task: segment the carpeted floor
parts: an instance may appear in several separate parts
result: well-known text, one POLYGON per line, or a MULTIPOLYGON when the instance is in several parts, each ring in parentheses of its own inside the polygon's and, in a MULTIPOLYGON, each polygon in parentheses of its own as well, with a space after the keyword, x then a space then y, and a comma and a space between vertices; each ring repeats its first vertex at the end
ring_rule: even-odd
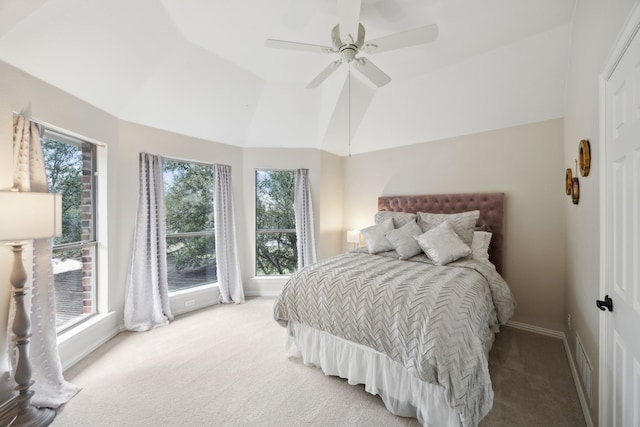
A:
MULTIPOLYGON (((59 412, 52 427, 150 426, 418 426, 417 420, 397 417, 387 412, 379 397, 367 393, 362 386, 351 386, 343 379, 325 376, 319 369, 305 366, 299 360, 288 358, 284 352, 284 329, 272 320, 273 298, 255 298, 242 305, 219 305, 179 317, 168 326, 143 333, 127 332, 120 334, 65 373, 68 380, 82 386, 83 390, 59 412)), ((561 340, 504 327, 491 350, 490 367, 495 392, 494 407, 480 426, 581 426, 585 425, 561 340)))

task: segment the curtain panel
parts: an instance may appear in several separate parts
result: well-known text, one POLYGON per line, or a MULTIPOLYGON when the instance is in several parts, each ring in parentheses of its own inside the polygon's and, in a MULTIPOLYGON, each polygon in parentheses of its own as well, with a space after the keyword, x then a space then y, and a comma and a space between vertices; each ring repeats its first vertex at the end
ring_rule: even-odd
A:
POLYGON ((214 214, 217 275, 220 292, 219 303, 243 303, 245 299, 243 289, 240 268, 238 262, 236 231, 234 216, 234 209, 231 180, 231 166, 214 164, 214 214))
POLYGON ((297 169, 295 177, 295 187, 294 204, 298 259, 297 267, 300 269, 316 262, 316 254, 314 232, 313 212, 308 169, 297 169))
MULTIPOLYGON (((34 382, 30 390, 34 392, 31 402, 34 406, 57 408, 72 398, 82 388, 67 382, 64 378, 58 350, 56 324, 55 294, 52 261, 52 239, 39 239, 33 241, 33 256, 31 284, 27 283, 31 288, 31 337, 29 347, 29 359, 32 371, 31 378, 34 382)), ((42 126, 23 116, 14 116, 13 151, 14 155, 13 162, 14 171, 13 186, 22 191, 48 192, 48 186, 41 139, 44 130, 42 126)), ((15 302, 12 298, 9 326, 15 313, 15 302)), ((10 343, 10 354, 15 355, 15 341, 10 343)), ((12 360, 15 368, 16 359, 12 360)), ((29 269, 28 262, 24 268, 29 269)))
POLYGON ((166 253, 166 239, 165 207, 162 174, 162 162, 159 156, 146 153, 140 153, 139 180, 139 192, 137 214, 131 262, 125 298, 124 321, 126 329, 134 331, 145 331, 168 324, 173 318, 169 304, 166 253))

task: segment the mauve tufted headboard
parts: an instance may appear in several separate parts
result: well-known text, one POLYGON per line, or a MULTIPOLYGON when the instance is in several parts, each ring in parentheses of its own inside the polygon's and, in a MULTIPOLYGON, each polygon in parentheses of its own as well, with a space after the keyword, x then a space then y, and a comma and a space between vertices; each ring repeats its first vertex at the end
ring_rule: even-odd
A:
POLYGON ((487 231, 493 233, 489 249, 489 257, 498 272, 502 272, 504 220, 504 193, 460 193, 458 194, 422 195, 408 196, 382 196, 378 198, 378 210, 415 213, 419 212, 440 213, 456 213, 474 210, 480 210, 480 215, 477 226, 481 226, 487 231))

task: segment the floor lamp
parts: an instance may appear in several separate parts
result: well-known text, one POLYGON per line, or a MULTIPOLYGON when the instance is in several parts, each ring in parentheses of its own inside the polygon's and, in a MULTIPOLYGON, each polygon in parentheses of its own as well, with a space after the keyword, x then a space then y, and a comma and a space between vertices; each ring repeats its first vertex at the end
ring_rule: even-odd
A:
POLYGON ((26 299, 29 294, 27 284, 28 276, 22 261, 22 254, 25 240, 48 238, 61 235, 61 198, 60 194, 12 191, 0 191, 0 241, 8 241, 13 253, 13 266, 9 281, 13 287, 13 295, 16 304, 15 317, 12 325, 18 356, 14 379, 17 385, 15 389, 19 393, 16 399, 18 412, 10 427, 32 427, 49 425, 56 415, 55 410, 47 408, 37 408, 30 403, 34 392, 30 389, 33 382, 30 377, 32 373, 29 358, 29 347, 31 322, 26 299))

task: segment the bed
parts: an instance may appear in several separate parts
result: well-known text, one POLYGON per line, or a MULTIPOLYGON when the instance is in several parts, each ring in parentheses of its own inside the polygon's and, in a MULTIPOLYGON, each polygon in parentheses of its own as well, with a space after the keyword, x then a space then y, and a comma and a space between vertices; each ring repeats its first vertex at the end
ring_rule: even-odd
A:
POLYGON ((299 270, 288 281, 274 304, 274 319, 287 329, 287 351, 302 358, 304 363, 321 368, 325 374, 346 378, 350 384, 364 384, 367 391, 380 396, 389 411, 399 416, 414 417, 424 426, 476 426, 492 407, 493 395, 487 359, 495 335, 514 313, 515 303, 508 286, 502 277, 504 197, 503 193, 469 193, 436 195, 379 197, 375 225, 363 230, 366 246, 319 262, 299 270))

